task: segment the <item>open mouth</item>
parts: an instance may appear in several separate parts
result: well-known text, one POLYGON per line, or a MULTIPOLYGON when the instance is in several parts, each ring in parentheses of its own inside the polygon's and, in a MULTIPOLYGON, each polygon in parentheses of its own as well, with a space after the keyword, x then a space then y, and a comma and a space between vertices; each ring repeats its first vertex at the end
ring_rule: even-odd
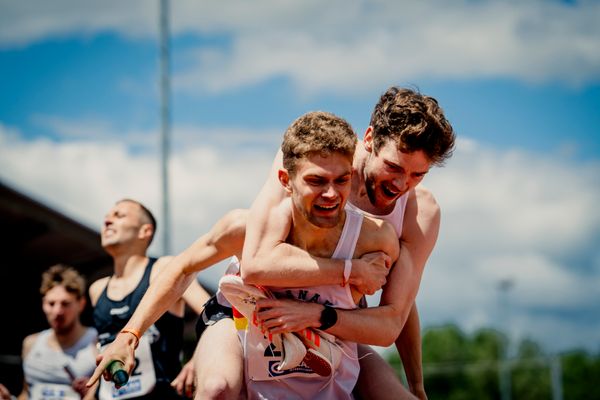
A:
POLYGON ((325 212, 330 212, 338 209, 339 208, 339 204, 335 203, 337 204, 327 205, 320 205, 316 204, 314 205, 315 209, 325 212))
POLYGON ((106 229, 102 232, 103 236, 106 236, 111 234, 113 234, 116 232, 112 229, 106 229))
POLYGON ((387 197, 392 198, 396 197, 401 193, 398 191, 391 188, 393 187, 384 184, 381 185, 381 186, 383 194, 387 197))

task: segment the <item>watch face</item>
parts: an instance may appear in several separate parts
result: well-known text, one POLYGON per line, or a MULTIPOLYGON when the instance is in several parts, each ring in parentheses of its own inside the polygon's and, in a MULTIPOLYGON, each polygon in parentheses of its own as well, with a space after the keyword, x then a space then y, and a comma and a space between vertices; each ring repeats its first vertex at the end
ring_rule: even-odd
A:
POLYGON ((334 325, 337 321, 337 313, 335 309, 329 306, 325 306, 321 314, 321 318, 320 319, 321 325, 318 329, 324 330, 329 328, 334 325))

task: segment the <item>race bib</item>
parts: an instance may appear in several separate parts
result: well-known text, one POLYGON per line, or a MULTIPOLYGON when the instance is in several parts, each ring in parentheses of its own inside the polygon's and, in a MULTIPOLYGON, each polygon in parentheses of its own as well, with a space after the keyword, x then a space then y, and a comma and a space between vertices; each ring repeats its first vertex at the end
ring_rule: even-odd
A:
POLYGON ((149 393, 153 390, 156 384, 156 378, 153 360, 150 345, 149 336, 145 333, 140 340, 135 353, 136 357, 136 364, 130 376, 127 384, 117 389, 112 382, 101 379, 99 395, 99 400, 128 399, 134 397, 138 397, 149 393))
POLYGON ((79 394, 73 390, 72 386, 61 384, 39 383, 32 386, 30 393, 30 400, 80 400, 81 398, 79 394))

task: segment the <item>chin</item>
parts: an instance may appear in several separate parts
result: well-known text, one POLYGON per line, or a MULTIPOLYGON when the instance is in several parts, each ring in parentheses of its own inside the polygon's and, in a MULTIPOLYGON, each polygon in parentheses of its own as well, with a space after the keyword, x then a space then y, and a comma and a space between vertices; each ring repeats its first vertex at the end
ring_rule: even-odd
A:
POLYGON ((378 208, 385 208, 390 207, 395 204, 396 201, 398 200, 399 196, 396 196, 391 198, 382 194, 380 194, 377 198, 377 202, 373 205, 378 208))
POLYGON ((335 217, 327 218, 314 217, 310 219, 310 222, 314 225, 320 228, 332 228, 338 225, 340 219, 339 215, 335 217))

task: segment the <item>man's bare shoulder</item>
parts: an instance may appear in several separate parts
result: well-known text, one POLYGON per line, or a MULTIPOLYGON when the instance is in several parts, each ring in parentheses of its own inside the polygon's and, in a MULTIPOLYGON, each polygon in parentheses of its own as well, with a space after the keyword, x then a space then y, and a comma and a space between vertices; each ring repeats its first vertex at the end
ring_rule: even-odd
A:
POLYGON ((361 230, 361 233, 357 247, 361 247, 362 253, 377 251, 384 251, 394 259, 397 254, 398 241, 396 232, 392 224, 384 220, 368 216, 364 216, 363 223, 361 230))
POLYGON ((108 283, 110 276, 107 276, 102 278, 98 279, 91 284, 88 290, 88 291, 92 305, 95 305, 102 292, 106 287, 108 283))
POLYGON ((27 336, 23 339, 22 348, 22 356, 23 358, 29 353, 40 334, 40 332, 36 332, 38 333, 34 333, 27 336))
POLYGON ((393 225, 387 221, 382 219, 370 216, 365 215, 363 219, 363 223, 361 235, 365 234, 376 235, 382 235, 388 233, 390 230, 394 231, 393 225))
POLYGON ((440 207, 431 191, 419 184, 410 194, 407 202, 404 219, 401 240, 404 243, 412 243, 417 246, 432 249, 437 239, 441 217, 441 212, 440 207))
POLYGON ((435 214, 440 212, 440 208, 434 195, 431 190, 421 185, 420 185, 410 192, 407 205, 407 210, 416 207, 419 213, 430 214, 435 214))

